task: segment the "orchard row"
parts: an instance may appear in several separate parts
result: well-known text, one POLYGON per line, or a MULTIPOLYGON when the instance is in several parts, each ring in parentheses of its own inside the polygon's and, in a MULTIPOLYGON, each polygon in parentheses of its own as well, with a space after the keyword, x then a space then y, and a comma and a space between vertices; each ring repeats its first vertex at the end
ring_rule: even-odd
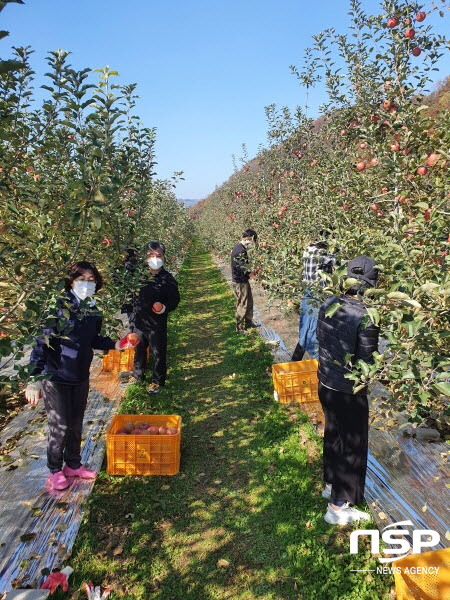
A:
POLYGON ((448 315, 450 288, 449 268, 450 162, 450 110, 435 111, 425 105, 431 74, 449 43, 433 32, 432 23, 437 18, 438 8, 404 0, 384 0, 379 15, 367 16, 358 0, 350 1, 351 33, 341 35, 331 29, 314 37, 314 46, 306 51, 303 69, 292 68, 307 94, 320 79, 328 97, 320 118, 314 122, 301 107, 294 114, 286 108, 266 107, 270 145, 250 161, 244 158, 243 167, 199 206, 194 213, 206 240, 215 231, 216 252, 225 256, 247 226, 257 230, 260 243, 252 258, 260 283, 289 308, 299 304, 303 291, 301 280, 303 248, 327 227, 333 231, 331 244, 342 264, 328 280, 325 293, 340 293, 347 259, 362 253, 375 257, 382 274, 378 289, 368 291, 366 300, 371 320, 381 327, 382 335, 389 343, 389 351, 376 356, 374 365, 361 364, 355 387, 375 378, 382 379, 396 401, 396 408, 406 408, 417 421, 434 412, 449 425, 450 417, 446 404, 450 392, 448 315))
MULTIPOLYGON (((155 179, 155 130, 144 126, 135 110, 137 98, 135 85, 117 84, 117 73, 109 68, 93 71, 89 69, 76 70, 69 64, 69 53, 61 50, 49 53, 48 71, 43 82, 36 82, 31 63, 32 51, 28 48, 14 48, 14 60, 3 63, 0 78, 0 114, 2 122, 0 145, 0 279, 2 302, 0 317, 0 357, 20 357, 22 348, 32 342, 43 321, 51 316, 62 289, 67 267, 76 261, 87 260, 95 263, 106 281, 98 302, 110 328, 117 326, 114 317, 126 297, 131 282, 124 279, 123 261, 125 248, 139 248, 152 239, 164 241, 167 247, 167 267, 172 268, 182 256, 189 237, 187 212, 177 201, 173 191, 179 173, 169 181, 155 179), (34 96, 37 83, 43 91, 34 96)), ((26 368, 18 371, 19 378, 27 378, 26 368)))

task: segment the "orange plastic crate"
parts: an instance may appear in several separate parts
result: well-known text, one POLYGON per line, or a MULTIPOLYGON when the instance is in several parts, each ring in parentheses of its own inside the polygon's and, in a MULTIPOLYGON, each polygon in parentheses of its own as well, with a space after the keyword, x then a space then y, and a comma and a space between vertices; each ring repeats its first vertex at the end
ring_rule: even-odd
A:
POLYGON ((314 359, 309 360, 272 364, 272 373, 275 399, 283 403, 289 403, 318 402, 318 379, 317 375, 318 361, 314 359))
MULTIPOLYGON (((107 354, 104 354, 102 361, 102 371, 109 372, 119 373, 123 371, 132 371, 134 364, 134 356, 135 348, 129 348, 123 351, 113 350, 109 350, 107 354)), ((148 358, 150 355, 150 350, 148 347, 147 354, 148 358)))
POLYGON ((176 475, 179 471, 180 463, 181 417, 177 415, 116 415, 112 420, 106 436, 107 460, 107 473, 114 475, 176 475), (141 435, 119 434, 115 432, 120 429, 128 422, 138 423, 145 421, 151 425, 178 428, 178 433, 174 435, 155 435, 147 434, 141 435))
POLYGON ((399 568, 400 572, 394 571, 395 583, 397 600, 413 600, 417 599, 426 600, 448 600, 450 597, 450 548, 447 548, 420 554, 414 554, 398 560, 392 564, 397 568, 399 568))

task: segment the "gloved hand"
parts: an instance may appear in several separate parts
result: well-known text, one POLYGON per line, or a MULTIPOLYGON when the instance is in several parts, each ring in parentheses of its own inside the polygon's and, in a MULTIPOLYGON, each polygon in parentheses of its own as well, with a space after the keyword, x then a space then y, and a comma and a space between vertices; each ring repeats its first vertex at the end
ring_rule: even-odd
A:
POLYGON ((33 382, 29 382, 25 390, 25 396, 28 402, 33 405, 37 405, 39 400, 43 395, 43 386, 41 381, 37 381, 33 382))
POLYGON ((68 578, 73 571, 72 567, 65 567, 62 571, 54 572, 49 575, 39 589, 49 589, 51 596, 60 585, 63 591, 68 591, 68 578))
POLYGON ((140 343, 140 339, 136 333, 128 333, 122 338, 116 342, 115 348, 120 351, 136 346, 140 343))
POLYGON ((166 308, 166 306, 160 302, 155 302, 152 307, 152 311, 156 313, 157 314, 162 314, 165 312, 166 308))
POLYGON ((100 586, 93 587, 95 586, 91 583, 84 583, 83 586, 85 592, 86 592, 88 600, 104 600, 110 595, 111 591, 107 587, 104 591, 102 595, 100 586))

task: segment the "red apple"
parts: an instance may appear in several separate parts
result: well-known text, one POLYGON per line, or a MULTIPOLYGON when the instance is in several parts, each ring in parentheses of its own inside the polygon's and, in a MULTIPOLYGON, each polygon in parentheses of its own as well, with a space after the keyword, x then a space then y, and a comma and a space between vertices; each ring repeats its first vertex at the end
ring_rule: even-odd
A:
POLYGON ((160 302, 155 302, 152 307, 152 311, 158 313, 163 309, 163 304, 160 302))
POLYGON ((428 168, 424 166, 420 166, 417 170, 417 174, 423 176, 427 175, 428 171, 428 168))
POLYGON ((425 209, 423 212, 425 220, 426 222, 430 221, 431 215, 431 209, 425 209))
POLYGON ((430 167, 435 165, 439 159, 440 157, 441 156, 437 153, 430 153, 428 156, 426 163, 430 167))
POLYGON ((423 11, 421 11, 417 13, 415 18, 416 20, 416 21, 420 22, 424 21, 426 17, 426 13, 423 11))
POLYGON ((176 428, 167 428, 166 433, 168 435, 176 435, 178 433, 178 429, 176 428))
POLYGON ((413 47, 412 54, 413 56, 418 57, 421 53, 422 51, 420 47, 415 47, 414 49, 413 47))
POLYGON ((415 36, 415 31, 414 29, 409 27, 404 32, 404 37, 408 39, 413 39, 415 36))
POLYGON ((112 245, 111 244, 111 240, 107 237, 105 236, 103 239, 102 244, 106 246, 112 245))
POLYGON ((394 17, 390 17, 387 21, 387 27, 390 28, 395 28, 399 23, 399 22, 398 18, 394 17))
POLYGON ((409 155, 411 152, 412 151, 408 148, 404 148, 402 151, 402 154, 405 156, 409 155))
POLYGON ((378 122, 380 118, 379 115, 375 114, 374 114, 370 116, 370 121, 376 123, 374 122, 378 122))
POLYGON ((370 160, 370 164, 373 166, 376 166, 378 163, 378 158, 374 157, 370 160))
POLYGON ((374 203, 371 206, 371 210, 375 211, 378 210, 379 206, 378 204, 374 203))
POLYGON ((149 426, 147 430, 150 435, 158 435, 159 433, 159 427, 157 426, 149 426))
POLYGON ((359 146, 361 149, 365 149, 367 147, 367 143, 365 142, 362 142, 362 144, 361 142, 359 146))
POLYGON ((166 435, 167 433, 167 428, 163 426, 162 426, 160 427, 159 428, 159 435, 166 435))
POLYGON ((381 217, 385 215, 384 214, 382 211, 378 211, 377 213, 377 217, 381 217))
POLYGON ((366 166, 364 162, 362 161, 358 163, 357 162, 356 167, 358 171, 362 171, 364 170, 366 166))
POLYGON ((393 152, 398 152, 400 149, 400 145, 397 143, 390 145, 390 150, 393 152))

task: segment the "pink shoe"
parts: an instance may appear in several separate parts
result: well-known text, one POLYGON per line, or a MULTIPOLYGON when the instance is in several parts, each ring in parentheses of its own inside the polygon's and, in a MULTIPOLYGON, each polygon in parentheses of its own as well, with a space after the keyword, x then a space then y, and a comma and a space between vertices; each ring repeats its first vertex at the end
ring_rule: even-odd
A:
POLYGON ((64 474, 63 471, 59 471, 59 472, 48 475, 48 481, 51 485, 53 489, 58 490, 63 490, 69 487, 69 483, 64 474))
POLYGON ((94 470, 91 470, 82 465, 77 469, 72 469, 66 465, 63 468, 63 472, 66 477, 79 477, 83 479, 95 479, 98 473, 94 470))

